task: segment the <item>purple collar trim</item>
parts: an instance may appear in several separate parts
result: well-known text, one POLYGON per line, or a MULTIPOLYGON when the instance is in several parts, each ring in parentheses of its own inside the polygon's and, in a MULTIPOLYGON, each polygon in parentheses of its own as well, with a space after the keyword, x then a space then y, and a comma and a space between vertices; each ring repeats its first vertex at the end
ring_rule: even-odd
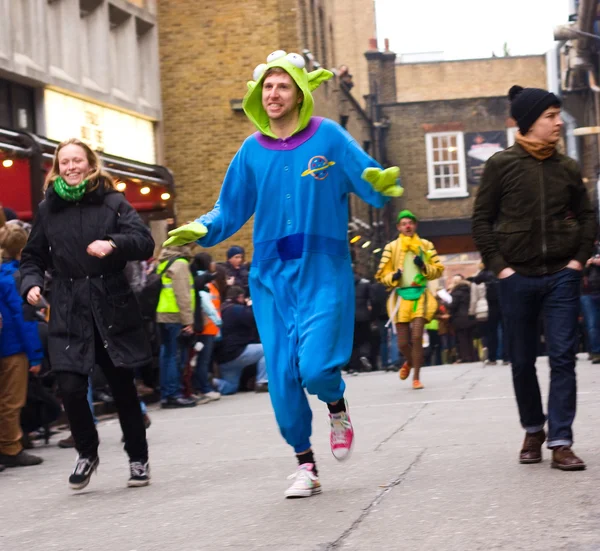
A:
POLYGON ((284 139, 275 139, 267 136, 257 131, 254 135, 261 146, 267 149, 277 151, 286 151, 294 149, 298 147, 310 139, 317 131, 323 119, 322 117, 311 117, 311 118, 307 127, 291 137, 284 139))

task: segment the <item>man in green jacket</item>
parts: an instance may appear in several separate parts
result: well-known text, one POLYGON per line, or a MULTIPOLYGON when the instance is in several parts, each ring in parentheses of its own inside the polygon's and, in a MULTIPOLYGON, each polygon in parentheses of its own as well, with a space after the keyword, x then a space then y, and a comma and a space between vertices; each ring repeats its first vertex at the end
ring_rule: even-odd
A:
POLYGON ((539 463, 542 459, 541 448, 546 439, 544 414, 535 367, 537 352, 539 315, 544 317, 545 340, 551 366, 551 381, 548 408, 548 448, 552 449, 552 467, 564 470, 583 470, 586 464, 570 450, 573 443, 572 425, 576 411, 576 379, 575 370, 580 284, 583 266, 591 253, 597 226, 594 214, 576 162, 556 150, 563 124, 560 114, 561 102, 557 96, 544 90, 514 86, 510 89, 511 113, 519 128, 514 146, 496 154, 487 161, 473 212, 473 236, 486 265, 498 275, 501 307, 508 333, 514 385, 521 423, 527 433, 520 454, 520 464, 539 463))

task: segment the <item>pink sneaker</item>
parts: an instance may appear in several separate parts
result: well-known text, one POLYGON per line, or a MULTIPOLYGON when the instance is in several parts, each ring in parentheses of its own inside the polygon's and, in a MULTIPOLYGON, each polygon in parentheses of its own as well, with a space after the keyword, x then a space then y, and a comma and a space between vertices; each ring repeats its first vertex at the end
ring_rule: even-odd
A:
MULTIPOLYGON (((350 457, 354 441, 354 432, 348 411, 334 414, 329 414, 331 431, 330 434, 330 443, 332 453, 337 460, 344 461, 350 457)), ((346 401, 346 408, 348 407, 346 401)))

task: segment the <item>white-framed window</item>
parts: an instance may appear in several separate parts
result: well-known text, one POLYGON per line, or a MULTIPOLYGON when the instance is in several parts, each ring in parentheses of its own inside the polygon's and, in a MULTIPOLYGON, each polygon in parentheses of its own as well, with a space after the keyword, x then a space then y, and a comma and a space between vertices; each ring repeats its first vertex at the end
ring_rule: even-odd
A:
POLYGON ((462 132, 440 132, 426 134, 426 143, 428 178, 428 199, 436 199, 468 197, 466 171, 464 151, 464 136, 462 132))
POLYGON ((506 129, 507 139, 507 143, 508 147, 511 147, 515 142, 515 136, 518 130, 518 127, 510 127, 506 129))

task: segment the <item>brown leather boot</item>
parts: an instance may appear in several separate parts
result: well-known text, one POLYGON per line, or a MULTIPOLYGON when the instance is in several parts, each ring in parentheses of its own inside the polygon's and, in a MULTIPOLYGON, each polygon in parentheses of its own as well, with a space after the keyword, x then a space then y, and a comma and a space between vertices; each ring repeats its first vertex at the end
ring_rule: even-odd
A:
POLYGON ((522 464, 530 464, 542 462, 542 454, 541 450, 546 438, 546 434, 544 430, 542 430, 535 433, 526 433, 524 442, 520 452, 519 461, 522 464))
POLYGON ((570 446, 561 446, 552 449, 552 462, 551 467, 565 471, 570 471, 585 470, 586 468, 585 462, 575 455, 570 446))

